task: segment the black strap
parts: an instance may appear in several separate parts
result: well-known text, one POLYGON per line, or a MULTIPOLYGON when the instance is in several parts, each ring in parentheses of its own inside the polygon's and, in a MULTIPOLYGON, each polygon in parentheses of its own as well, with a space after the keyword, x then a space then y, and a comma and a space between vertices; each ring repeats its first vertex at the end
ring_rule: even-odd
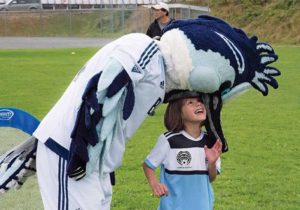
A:
POLYGON ((111 172, 110 174, 110 178, 111 184, 113 187, 115 184, 115 172, 111 172))

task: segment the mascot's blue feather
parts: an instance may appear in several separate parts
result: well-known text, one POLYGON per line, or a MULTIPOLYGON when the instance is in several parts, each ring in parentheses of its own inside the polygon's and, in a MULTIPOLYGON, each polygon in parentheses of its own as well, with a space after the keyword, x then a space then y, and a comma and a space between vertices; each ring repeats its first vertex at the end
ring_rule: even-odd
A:
POLYGON ((107 91, 107 89, 105 89, 101 91, 97 91, 96 93, 97 99, 99 104, 103 104, 106 97, 107 91))
POLYGON ((102 111, 103 105, 98 103, 97 94, 96 95, 98 83, 103 74, 100 72, 92 77, 89 81, 82 97, 83 101, 77 115, 75 125, 71 134, 72 141, 70 147, 69 159, 67 172, 70 177, 77 177, 76 179, 82 178, 85 173, 86 165, 85 163, 89 161, 87 145, 95 146, 99 140, 99 134, 96 127, 100 120, 102 116, 102 111))
MULTIPOLYGON (((75 153, 70 155, 71 158, 71 155, 75 155, 81 159, 82 161, 87 162, 89 160, 88 157, 88 153, 86 148, 88 144, 87 143, 88 139, 85 137, 79 138, 81 137, 77 137, 77 139, 76 144, 72 144, 72 153, 75 153)), ((96 141, 94 142, 88 143, 91 145, 96 145, 97 142, 96 141)))
POLYGON ((123 69, 116 77, 112 82, 110 86, 107 89, 107 97, 111 97, 116 94, 119 90, 125 86, 127 86, 125 85, 131 81, 131 80, 127 72, 123 69))
POLYGON ((102 72, 101 72, 97 74, 92 77, 89 81, 86 87, 82 97, 83 99, 87 99, 89 94, 93 91, 91 90, 95 90, 92 92, 96 92, 97 88, 97 86, 99 79, 101 76, 102 72))
POLYGON ((125 87, 121 88, 123 89, 119 89, 119 91, 117 93, 110 97, 107 97, 105 101, 104 100, 103 109, 103 117, 105 117, 112 111, 117 108, 117 106, 125 90, 125 87))
POLYGON ((116 77, 123 69, 123 68, 120 63, 114 60, 110 60, 112 61, 108 62, 107 66, 105 67, 105 71, 102 72, 102 75, 99 80, 98 85, 97 91, 101 91, 108 88, 112 83, 113 81, 116 77))
POLYGON ((123 108, 123 119, 126 120, 129 118, 133 110, 134 105, 135 101, 134 91, 133 90, 133 86, 131 82, 129 83, 128 83, 127 87, 127 91, 125 100, 123 108))
POLYGON ((266 52, 272 54, 274 54, 275 53, 273 48, 268 43, 260 42, 261 43, 257 43, 256 49, 259 54, 266 52))
POLYGON ((103 120, 103 122, 100 135, 100 141, 104 141, 107 137, 112 131, 116 123, 117 117, 117 111, 119 110, 115 109, 109 113, 103 120))
POLYGON ((86 166, 86 173, 90 174, 96 163, 98 159, 102 163, 103 150, 106 151, 109 149, 111 142, 113 130, 116 123, 117 117, 118 107, 117 106, 124 92, 126 86, 126 96, 124 101, 123 112, 123 118, 126 119, 129 117, 132 112, 134 104, 134 96, 132 83, 127 73, 119 63, 115 61, 113 61, 108 64, 106 71, 103 71, 99 79, 98 83, 98 87, 96 95, 98 102, 103 104, 102 111, 102 119, 101 123, 98 121, 101 127, 99 130, 98 137, 101 140, 93 147, 89 146, 87 150, 89 155, 89 159, 86 166))
POLYGON ((110 132, 105 140, 106 141, 101 141, 95 146, 94 147, 88 146, 89 156, 89 160, 86 165, 86 174, 89 175, 93 172, 95 168, 98 161, 99 159, 99 165, 100 175, 101 175, 103 171, 103 167, 102 167, 104 159, 103 157, 106 153, 109 150, 113 135, 113 132, 110 132))
POLYGON ((95 145, 98 141, 98 136, 96 130, 96 126, 101 118, 102 116, 102 109, 101 111, 102 105, 100 107, 96 96, 97 86, 98 82, 101 77, 101 73, 98 73, 90 79, 84 93, 82 97, 83 101, 84 114, 85 128, 88 130, 84 132, 83 133, 83 129, 79 135, 84 137, 86 141, 92 145, 95 145))
POLYGON ((261 64, 267 65, 272 63, 276 61, 278 58, 278 56, 274 54, 275 55, 261 55, 261 64))
POLYGON ((268 75, 277 76, 279 76, 281 74, 279 70, 277 68, 271 67, 267 67, 264 69, 264 73, 268 75))
POLYGON ((101 151, 100 158, 98 155, 99 159, 99 172, 101 176, 103 173, 104 168, 103 167, 104 159, 106 158, 104 158, 107 153, 109 150, 111 146, 112 141, 114 134, 112 131, 107 137, 105 142, 104 143, 103 150, 101 151))
POLYGON ((97 162, 98 161, 102 150, 103 150, 103 146, 104 146, 103 142, 99 142, 94 146, 88 145, 87 150, 88 148, 88 156, 89 160, 86 164, 86 174, 91 174, 95 167, 97 162))

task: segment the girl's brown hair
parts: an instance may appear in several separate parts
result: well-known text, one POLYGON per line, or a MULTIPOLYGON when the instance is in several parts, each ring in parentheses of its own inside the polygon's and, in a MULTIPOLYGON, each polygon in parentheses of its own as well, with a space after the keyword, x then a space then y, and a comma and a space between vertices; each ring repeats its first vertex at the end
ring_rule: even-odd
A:
POLYGON ((184 129, 184 125, 181 114, 181 110, 183 103, 184 100, 182 99, 178 100, 176 100, 169 103, 168 104, 165 112, 164 119, 164 124, 168 131, 178 132, 184 129))

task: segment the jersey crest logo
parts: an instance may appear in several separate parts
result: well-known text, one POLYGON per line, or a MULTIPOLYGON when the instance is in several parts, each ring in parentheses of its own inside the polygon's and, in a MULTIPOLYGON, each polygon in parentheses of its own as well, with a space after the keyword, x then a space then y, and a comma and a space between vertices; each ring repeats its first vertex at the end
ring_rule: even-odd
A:
POLYGON ((191 159, 191 154, 187 151, 180 151, 177 155, 177 162, 181 165, 188 166, 191 161, 192 157, 191 159))

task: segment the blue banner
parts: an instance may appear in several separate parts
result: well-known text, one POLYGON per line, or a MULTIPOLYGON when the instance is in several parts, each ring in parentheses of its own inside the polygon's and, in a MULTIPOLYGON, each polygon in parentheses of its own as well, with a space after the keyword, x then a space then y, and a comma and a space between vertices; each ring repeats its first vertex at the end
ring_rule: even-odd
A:
POLYGON ((39 124, 39 120, 37 119, 32 115, 22 110, 16 108, 4 107, 0 107, 0 127, 10 127, 18 129, 30 135, 32 135, 32 134, 38 126, 39 124))

